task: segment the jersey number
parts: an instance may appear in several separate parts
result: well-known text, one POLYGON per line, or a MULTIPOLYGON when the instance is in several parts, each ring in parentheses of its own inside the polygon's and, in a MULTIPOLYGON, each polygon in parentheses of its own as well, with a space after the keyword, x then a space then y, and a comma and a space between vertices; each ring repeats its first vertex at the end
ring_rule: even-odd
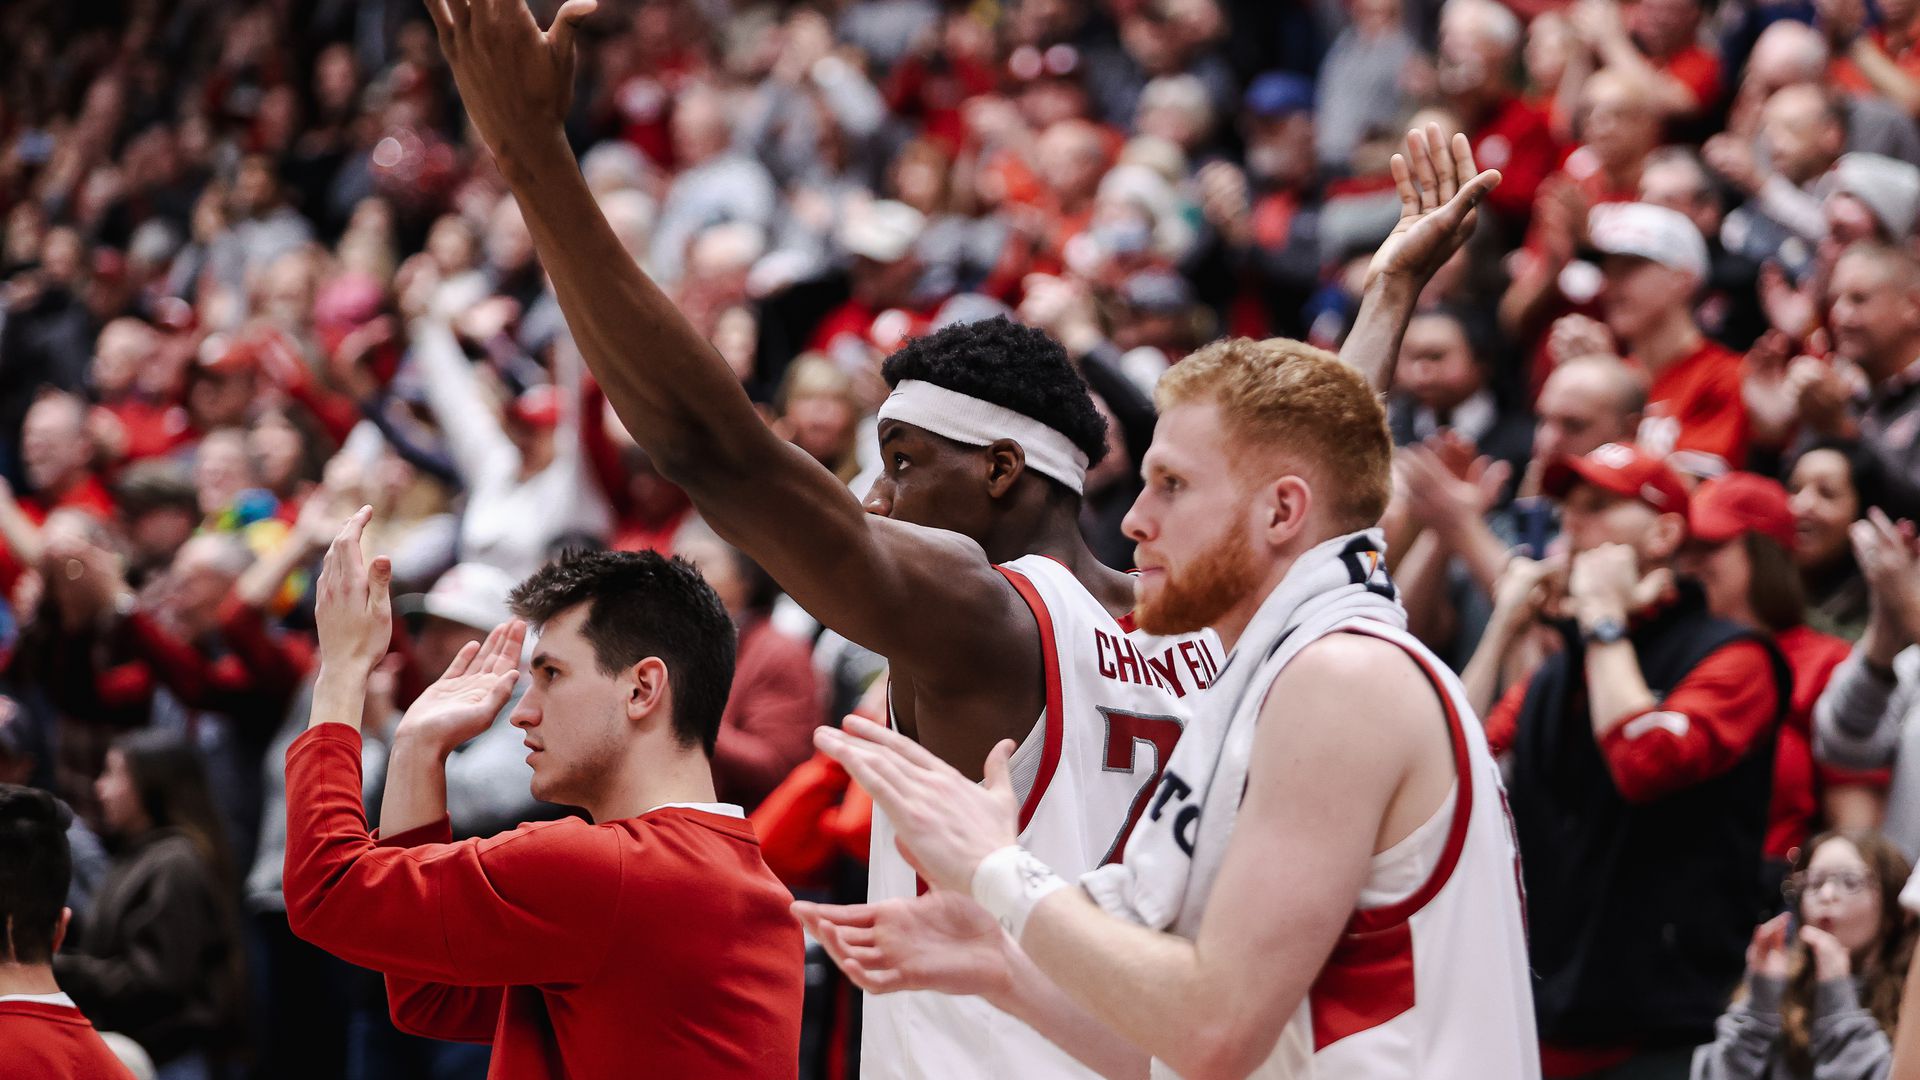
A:
POLYGON ((1143 743, 1155 754, 1151 770, 1135 796, 1124 824, 1101 861, 1103 866, 1118 860, 1131 833, 1159 782, 1160 777, 1183 730, 1181 720, 1172 716, 1145 715, 1098 707, 1106 722, 1103 768, 1107 771, 1134 773, 1139 745, 1143 743))

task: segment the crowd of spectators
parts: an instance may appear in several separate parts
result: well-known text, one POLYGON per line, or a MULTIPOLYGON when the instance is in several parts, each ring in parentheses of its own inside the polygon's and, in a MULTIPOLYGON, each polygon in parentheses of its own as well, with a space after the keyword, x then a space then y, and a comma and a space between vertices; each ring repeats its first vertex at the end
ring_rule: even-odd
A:
MULTIPOLYGON (((952 323, 1005 316, 1043 328, 1068 348, 1109 421, 1111 452, 1087 479, 1081 524, 1100 558, 1124 569, 1132 547, 1120 528, 1152 430, 1151 387, 1192 348, 1224 334, 1341 342, 1370 256, 1399 214, 1386 160, 1414 123, 1466 132, 1479 165, 1503 172, 1472 241, 1434 278, 1405 337, 1388 405, 1398 456, 1389 559, 1415 630, 1461 671, 1509 767, 1549 1077, 1884 1076, 1915 926, 1895 901, 1920 837, 1920 317, 1920 5, 1905 0, 905 0, 606 0, 582 26, 569 140, 620 243, 711 339, 773 429, 862 494, 878 469, 879 361, 906 339, 952 323)), ((373 505, 369 552, 391 556, 404 626, 368 693, 368 796, 378 798, 382 731, 462 647, 505 618, 509 587, 567 547, 653 548, 686 556, 713 583, 739 626, 739 667, 714 763, 720 797, 753 811, 773 865, 801 893, 858 897, 866 839, 860 793, 810 753, 811 729, 876 698, 884 664, 815 622, 698 517, 616 420, 576 354, 519 207, 463 117, 425 12, 414 1, 15 0, 0 15, 0 546, 0 780, 46 787, 74 808, 74 923, 55 970, 87 1015, 134 1040, 166 1078, 481 1076, 486 1048, 427 1042, 393 1028, 379 981, 298 941, 285 919, 283 751, 304 725, 315 662, 310 591, 327 538, 356 506, 373 505)), ((479 836, 565 810, 536 803, 506 712, 447 767, 454 833, 479 836)), ((803 1075, 851 1076, 850 994, 821 966, 803 1075)))

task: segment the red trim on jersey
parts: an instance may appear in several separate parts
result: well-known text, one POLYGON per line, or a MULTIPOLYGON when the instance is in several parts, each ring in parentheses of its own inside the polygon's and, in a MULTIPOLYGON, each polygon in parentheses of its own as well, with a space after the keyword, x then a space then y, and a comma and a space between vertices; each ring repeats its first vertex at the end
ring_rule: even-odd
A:
POLYGON ((1346 934, 1361 934, 1374 932, 1405 921, 1422 908, 1444 887, 1456 865, 1466 840, 1473 802, 1473 771, 1468 744, 1462 722, 1444 683, 1426 659, 1400 642, 1363 629, 1349 628, 1349 632, 1364 634, 1398 645, 1414 660, 1432 685, 1441 702, 1450 733, 1457 781, 1456 797, 1446 843, 1439 861, 1429 879, 1412 895, 1400 902, 1386 907, 1356 911, 1348 922, 1346 934))
POLYGON ((1310 1015, 1315 1053, 1343 1039, 1379 1027, 1414 1008, 1416 992, 1411 924, 1403 922, 1370 933, 1342 935, 1310 990, 1310 1015))
POLYGON ((1129 635, 1138 630, 1134 612, 1130 611, 1120 616, 1115 620, 1117 624, 1125 633, 1129 635))
POLYGON ((1355 911, 1308 992, 1315 1053, 1336 1042, 1387 1023, 1414 1007, 1416 990, 1411 916, 1434 898, 1450 877, 1464 848, 1473 800, 1473 771, 1469 748, 1460 716, 1433 666, 1417 652, 1388 637, 1358 627, 1347 630, 1398 645, 1416 662, 1439 696, 1449 728, 1457 780, 1456 798, 1445 847, 1431 876, 1411 897, 1387 907, 1355 911))
POLYGON ((1030 580, 1023 574, 1006 566, 996 565, 995 569, 1005 576, 1027 604, 1035 619, 1041 634, 1046 706, 1041 721, 1045 726, 1044 745, 1041 760, 1034 784, 1020 808, 1018 830, 1025 831, 1058 766, 1062 751, 1064 714, 1061 670, 1053 621, 1046 603, 1030 580))

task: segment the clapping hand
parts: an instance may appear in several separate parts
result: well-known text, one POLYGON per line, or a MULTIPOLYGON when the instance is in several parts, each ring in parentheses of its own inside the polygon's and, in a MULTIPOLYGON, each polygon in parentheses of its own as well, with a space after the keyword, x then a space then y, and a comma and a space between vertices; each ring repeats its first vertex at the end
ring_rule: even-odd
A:
POLYGON ((1756 927, 1746 955, 1746 967, 1751 976, 1785 980, 1790 973, 1790 956, 1787 946, 1786 935, 1789 918, 1788 914, 1780 914, 1756 927))
POLYGON ((815 731, 815 747, 841 764, 894 824, 900 850, 918 874, 936 886, 968 895, 974 873, 984 856, 1017 843, 1017 806, 1007 768, 1015 744, 1009 739, 998 744, 985 762, 984 783, 976 784, 907 737, 859 716, 848 716, 842 728, 822 727, 815 731))
POLYGON ((1797 388, 1789 383, 1787 376, 1791 345, 1786 335, 1777 330, 1769 330, 1757 340, 1745 357, 1742 394, 1751 423, 1753 440, 1757 443, 1771 446, 1783 443, 1797 419, 1799 407, 1797 388))
POLYGON ((1915 629, 1920 623, 1920 543, 1916 542, 1914 525, 1906 522, 1895 524, 1879 508, 1870 508, 1867 517, 1850 524, 1849 535, 1857 562, 1868 585, 1874 619, 1883 629, 1895 631, 1897 640, 1907 642, 1915 641, 1915 629))
POLYGON ((322 669, 363 681, 387 651, 391 638, 392 616, 389 589, 392 573, 390 560, 383 556, 368 565, 362 553, 361 538, 373 509, 363 506, 348 519, 327 549, 316 591, 315 618, 322 669))
POLYGON ((869 904, 822 905, 799 901, 792 904, 795 915, 853 983, 871 994, 925 989, 948 994, 990 996, 1006 989, 1010 979, 1008 952, 1011 941, 997 920, 969 896, 937 888, 912 899, 891 899, 869 904))
POLYGON ((526 624, 516 619, 496 626, 483 642, 467 642, 440 678, 423 692, 406 711, 394 733, 395 741, 413 739, 444 754, 486 731, 508 701, 519 678, 519 659, 525 639, 526 624))

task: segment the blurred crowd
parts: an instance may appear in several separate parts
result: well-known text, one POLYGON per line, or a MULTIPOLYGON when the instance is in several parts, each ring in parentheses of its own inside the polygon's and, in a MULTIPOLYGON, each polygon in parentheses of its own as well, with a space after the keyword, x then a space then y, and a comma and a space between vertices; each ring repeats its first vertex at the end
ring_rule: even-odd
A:
MULTIPOLYGON (((1111 453, 1087 480, 1082 527, 1104 561, 1129 565, 1121 519, 1136 493, 1159 373, 1223 334, 1340 344, 1369 258, 1400 213, 1386 161, 1413 123, 1467 132, 1479 166, 1504 173, 1472 241, 1434 278, 1407 333, 1389 398, 1399 484, 1386 524, 1397 584, 1418 633, 1464 672, 1497 744, 1510 749, 1550 1076, 1883 1076, 1915 928, 1896 901, 1920 839, 1920 611, 1920 3, 1903 0, 891 0, 605 0, 584 26, 568 137, 620 242, 705 332, 774 429, 862 494, 875 471, 880 359, 915 334, 1001 315, 1044 328, 1070 351, 1110 421, 1111 453), (1639 655, 1630 677, 1577 661, 1623 635, 1639 655), (1578 617, 1610 589, 1632 601, 1626 626, 1578 617), (1625 735, 1589 735, 1587 721, 1634 707, 1625 735)), ((819 625, 697 517, 612 415, 574 350, 519 208, 461 112, 429 22, 414 0, 13 0, 0 15, 0 577, 0 780, 45 786, 76 808, 74 926, 58 977, 95 1024, 134 1039, 166 1077, 482 1076, 486 1048, 427 1042, 392 1027, 379 983, 290 935, 280 894, 284 748, 304 726, 314 663, 310 591, 327 538, 356 506, 375 507, 368 546, 392 558, 404 632, 369 693, 368 797, 378 800, 381 731, 462 647, 505 618, 509 587, 564 548, 650 548, 685 555, 713 582, 740 628, 739 667, 715 761, 720 797, 754 811, 773 865, 802 894, 859 897, 866 838, 858 794, 811 756, 810 731, 859 705, 885 665, 819 625)), ((483 835, 564 810, 531 802, 520 740, 504 716, 448 765, 455 835, 483 835)), ((850 1076, 852 994, 821 967, 804 1075, 850 1076)))

